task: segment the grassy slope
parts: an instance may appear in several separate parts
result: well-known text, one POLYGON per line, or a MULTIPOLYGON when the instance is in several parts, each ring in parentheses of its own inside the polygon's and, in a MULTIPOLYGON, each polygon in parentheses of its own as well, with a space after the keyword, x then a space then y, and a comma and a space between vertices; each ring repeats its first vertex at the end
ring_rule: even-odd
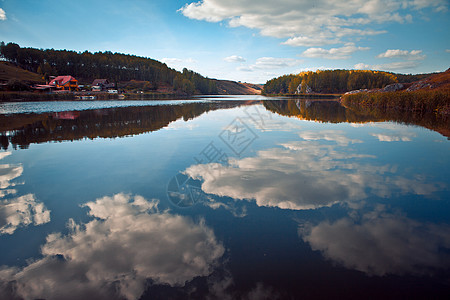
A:
POLYGON ((29 83, 41 83, 41 84, 45 83, 41 76, 35 73, 25 70, 14 65, 10 63, 2 61, 0 64, 0 82, 7 82, 11 80, 15 80, 24 82, 29 83))
POLYGON ((218 89, 218 93, 224 95, 249 95, 260 94, 261 90, 260 85, 251 84, 245 83, 241 83, 233 81, 223 80, 217 80, 216 83, 218 89))

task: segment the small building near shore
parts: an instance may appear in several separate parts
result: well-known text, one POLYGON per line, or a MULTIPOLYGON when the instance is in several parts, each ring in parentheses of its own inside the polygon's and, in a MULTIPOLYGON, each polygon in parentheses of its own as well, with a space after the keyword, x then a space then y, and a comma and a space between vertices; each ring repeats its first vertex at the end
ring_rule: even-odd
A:
POLYGON ((73 77, 69 75, 65 75, 67 76, 58 76, 51 80, 49 84, 47 85, 52 86, 58 90, 71 91, 78 91, 78 81, 73 77))
POLYGON ((116 88, 116 86, 114 83, 110 83, 108 79, 95 79, 92 83, 91 85, 92 91, 104 91, 111 90, 116 88))

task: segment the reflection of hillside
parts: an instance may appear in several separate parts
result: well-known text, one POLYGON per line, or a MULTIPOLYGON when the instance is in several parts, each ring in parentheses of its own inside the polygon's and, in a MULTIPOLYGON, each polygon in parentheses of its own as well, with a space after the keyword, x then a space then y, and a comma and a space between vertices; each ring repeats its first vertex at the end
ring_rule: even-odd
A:
POLYGON ((74 112, 17 115, 3 116, 0 123, 0 141, 2 148, 7 149, 10 144, 24 148, 33 143, 41 143, 51 141, 78 140, 85 138, 93 139, 98 137, 107 138, 113 138, 139 134, 160 129, 166 126, 171 122, 181 118, 188 120, 199 116, 205 112, 218 109, 235 107, 242 104, 242 102, 227 101, 218 103, 196 103, 180 105, 173 105, 138 107, 115 108, 74 112))
POLYGON ((266 109, 284 116, 292 116, 304 120, 311 120, 334 123, 349 122, 354 123, 377 122, 392 121, 422 126, 438 132, 447 137, 450 137, 450 118, 437 117, 435 114, 431 114, 404 112, 390 112, 354 110, 348 109, 344 107, 337 101, 321 101, 299 100, 278 100, 276 101, 264 101, 263 103, 266 109))

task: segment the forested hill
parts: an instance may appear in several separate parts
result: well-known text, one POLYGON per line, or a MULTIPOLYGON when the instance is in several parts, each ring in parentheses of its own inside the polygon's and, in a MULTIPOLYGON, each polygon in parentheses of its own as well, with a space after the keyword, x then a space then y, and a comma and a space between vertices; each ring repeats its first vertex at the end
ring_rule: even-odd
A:
POLYGON ((398 82, 410 82, 423 79, 431 74, 411 75, 407 75, 397 74, 379 71, 363 70, 319 70, 315 72, 310 71, 301 73, 296 75, 286 75, 269 80, 264 86, 263 93, 268 94, 292 94, 296 93, 298 85, 302 84, 300 93, 328 93, 326 94, 343 93, 353 90, 366 89, 382 88, 387 85, 398 82))
POLYGON ((47 50, 32 48, 21 48, 18 44, 10 43, 6 45, 2 42, 0 49, 0 53, 3 59, 15 64, 26 70, 40 74, 47 79, 51 76, 66 75, 71 75, 78 79, 81 83, 90 83, 97 78, 106 78, 113 82, 120 82, 133 80, 150 82, 153 89, 157 90, 159 85, 171 86, 175 92, 187 94, 217 94, 216 82, 197 73, 186 69, 180 72, 170 68, 165 64, 155 60, 148 58, 131 55, 108 52, 101 52, 91 53, 87 51, 81 53, 73 51, 48 49, 47 50))

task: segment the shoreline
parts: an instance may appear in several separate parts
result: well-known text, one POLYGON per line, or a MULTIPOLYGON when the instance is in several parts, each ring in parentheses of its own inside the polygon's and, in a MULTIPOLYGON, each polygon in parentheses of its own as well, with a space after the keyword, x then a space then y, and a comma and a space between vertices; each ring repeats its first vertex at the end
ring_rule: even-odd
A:
POLYGON ((46 93, 24 92, 0 92, 0 103, 17 102, 37 102, 60 101, 94 101, 117 100, 121 100, 125 101, 132 100, 170 100, 177 99, 181 97, 186 98, 191 98, 193 95, 180 95, 173 93, 146 93, 142 94, 138 93, 127 93, 119 94, 83 92, 55 93, 46 93), (94 95, 95 99, 81 99, 78 97, 89 97, 94 95))
POLYGON ((261 94, 261 95, 269 97, 285 97, 293 99, 308 99, 315 100, 313 99, 328 100, 337 100, 343 95, 341 94, 261 94))
POLYGON ((346 107, 351 109, 367 111, 379 111, 399 113, 405 112, 418 113, 434 113, 446 116, 450 115, 450 90, 441 89, 429 90, 425 90, 412 91, 377 92, 363 92, 352 94, 343 95, 340 102, 346 107))

